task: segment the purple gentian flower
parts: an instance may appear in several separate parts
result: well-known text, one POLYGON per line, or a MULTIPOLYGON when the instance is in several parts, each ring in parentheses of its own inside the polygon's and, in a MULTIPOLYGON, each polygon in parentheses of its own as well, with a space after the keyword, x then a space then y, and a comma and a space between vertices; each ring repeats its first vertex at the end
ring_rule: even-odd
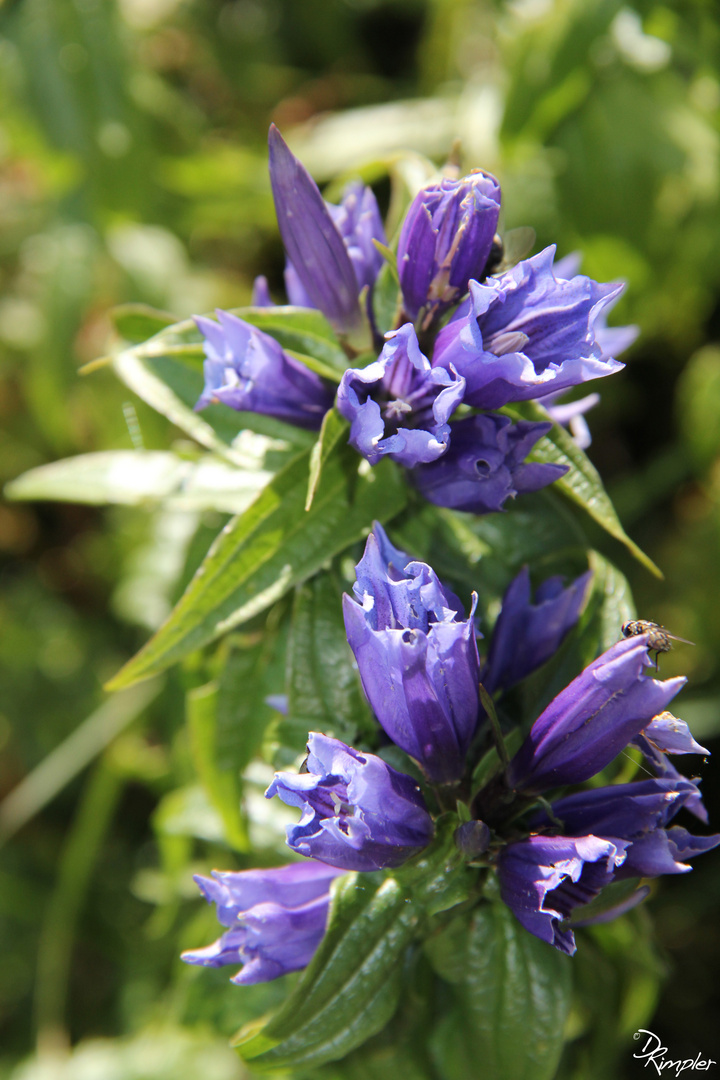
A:
POLYGON ((194 878, 206 900, 216 904, 218 921, 227 929, 216 942, 204 948, 183 952, 182 959, 187 963, 212 967, 230 964, 244 966, 230 981, 244 985, 272 980, 288 972, 304 968, 311 960, 325 931, 330 895, 330 884, 342 871, 319 862, 313 861, 272 869, 235 872, 212 871, 212 878, 196 874, 194 878))
POLYGON ((657 680, 643 674, 643 668, 650 665, 646 634, 620 641, 593 662, 554 699, 537 720, 507 769, 507 782, 511 788, 528 792, 541 792, 551 787, 582 782, 601 770, 659 713, 663 711, 685 682, 684 678, 657 680))
POLYGON ((434 828, 419 787, 412 778, 393 769, 377 756, 359 752, 339 741, 319 733, 310 733, 308 741, 307 773, 277 773, 266 793, 268 798, 277 794, 285 804, 301 808, 302 816, 299 824, 287 827, 287 842, 295 852, 346 870, 370 871, 398 866, 425 847, 432 839, 434 828))
MULTIPOLYGON (((632 741, 642 752, 657 776, 661 778, 676 782, 685 779, 668 758, 642 731, 632 741)), ((697 786, 699 780, 694 780, 695 791, 684 804, 686 809, 706 825, 709 820, 709 816, 697 786)), ((696 752, 688 750, 682 752, 696 752)))
MULTIPOLYGON (((668 873, 682 873, 692 869, 683 860, 711 849, 720 844, 720 836, 696 837, 679 827, 665 828, 672 819, 698 793, 695 783, 679 776, 675 779, 653 779, 581 791, 555 801, 552 806, 553 817, 562 822, 562 835, 579 836, 589 834, 632 841, 626 850, 626 858, 615 876, 619 878, 657 876, 668 873)), ((532 818, 531 826, 538 828, 549 824, 550 819, 544 812, 532 818)))
POLYGON ((500 187, 496 179, 488 173, 478 170, 458 180, 445 178, 422 189, 416 196, 407 213, 400 234, 397 253, 397 264, 405 312, 414 321, 422 314, 423 327, 427 327, 434 318, 467 293, 469 279, 483 277, 497 224, 501 197, 500 187))
POLYGON ((598 283, 579 275, 569 281, 556 278, 553 273, 554 246, 548 248, 504 273, 481 284, 472 280, 469 285, 471 295, 437 336, 432 363, 447 368, 451 363, 467 382, 465 403, 481 408, 494 409, 508 403, 540 397, 619 370, 624 365, 605 357, 595 329, 602 312, 621 293, 623 285, 598 283))
MULTIPOLYGON (((350 332, 360 322, 359 292, 366 285, 372 286, 382 261, 372 242, 374 238, 386 244, 386 238, 375 199, 370 189, 357 185, 349 186, 340 207, 332 207, 324 201, 314 180, 286 145, 275 125, 271 125, 269 136, 270 177, 280 233, 290 262, 291 275, 295 275, 311 306, 320 309, 340 332, 350 332)), ((286 276, 286 284, 293 304, 300 301, 291 295, 295 282, 286 276)))
POLYGON ((563 589, 562 578, 557 576, 547 579, 536 589, 535 604, 531 600, 530 572, 525 566, 510 584, 504 596, 501 611, 496 622, 488 654, 486 671, 481 679, 486 689, 491 694, 500 688, 507 689, 546 662, 557 650, 568 632, 576 623, 583 608, 592 571, 588 571, 575 580, 569 587, 563 589))
POLYGON ((346 594, 343 598, 345 625, 349 642, 357 660, 363 687, 380 724, 391 739, 415 760, 434 783, 449 783, 459 780, 464 771, 466 754, 477 724, 479 707, 478 690, 479 664, 473 621, 476 595, 467 620, 457 598, 443 587, 432 569, 426 563, 410 561, 409 556, 393 547, 377 523, 367 542, 364 555, 357 567, 356 601, 346 594))
POLYGON ((569 955, 577 951, 572 930, 563 925, 575 907, 589 903, 613 878, 616 868, 623 863, 629 842, 621 839, 610 839, 591 835, 576 837, 532 835, 526 839, 508 844, 499 855, 498 868, 501 897, 525 928, 531 933, 569 955))
POLYGON ((412 473, 413 482, 426 499, 438 505, 480 514, 500 511, 508 498, 538 490, 557 480, 567 472, 567 466, 523 461, 536 442, 551 429, 552 424, 523 421, 513 424, 510 418, 497 414, 484 414, 466 418, 449 425, 449 448, 443 456, 431 463, 419 465, 412 473))
POLYGON ((285 352, 275 339, 229 312, 217 310, 218 322, 196 315, 195 321, 204 338, 204 350, 207 358, 204 365, 205 387, 195 409, 200 409, 213 402, 226 404, 235 409, 265 414, 304 428, 319 429, 325 412, 332 406, 333 392, 331 386, 308 368, 285 352))
POLYGON ((337 393, 337 409, 351 424, 349 442, 374 466, 385 454, 406 467, 434 460, 446 452, 449 440, 449 417, 463 398, 466 383, 454 372, 432 367, 421 351, 413 325, 409 323, 386 335, 386 342, 378 359, 362 369, 349 369, 344 373, 337 393))

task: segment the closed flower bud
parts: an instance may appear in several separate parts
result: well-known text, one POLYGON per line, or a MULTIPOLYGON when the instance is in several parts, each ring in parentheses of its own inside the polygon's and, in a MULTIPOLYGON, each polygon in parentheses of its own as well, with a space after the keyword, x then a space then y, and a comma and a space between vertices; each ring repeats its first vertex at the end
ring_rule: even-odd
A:
POLYGON ((684 678, 657 680, 643 674, 643 668, 650 666, 646 634, 622 640, 595 660, 554 699, 535 722, 527 738, 507 769, 507 780, 510 787, 521 791, 540 792, 552 787, 582 782, 602 770, 658 713, 663 711, 685 682, 684 678))
POLYGON ((408 211, 400 233, 397 255, 399 275, 405 311, 414 321, 422 314, 422 325, 427 326, 438 315, 467 293, 469 279, 482 277, 496 230, 500 206, 500 187, 495 178, 487 173, 477 171, 458 180, 445 179, 424 188, 417 194, 408 211))

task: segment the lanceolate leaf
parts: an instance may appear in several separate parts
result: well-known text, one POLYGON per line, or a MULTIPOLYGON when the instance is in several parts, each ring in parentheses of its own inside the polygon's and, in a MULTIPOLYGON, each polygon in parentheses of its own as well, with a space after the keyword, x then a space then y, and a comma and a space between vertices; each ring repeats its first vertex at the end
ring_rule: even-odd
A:
POLYGON ((555 1073, 563 1044, 563 1030, 570 1003, 570 959, 524 930, 504 904, 499 902, 480 906, 474 914, 468 939, 465 977, 462 983, 453 985, 454 1004, 439 1023, 433 1042, 437 1063, 447 1080, 465 1080, 481 1073, 485 1080, 551 1080, 555 1073))
POLYGON ((457 818, 440 823, 437 839, 426 852, 393 874, 350 874, 337 880, 326 934, 312 962, 279 1012, 264 1024, 248 1025, 234 1040, 241 1055, 256 1069, 303 1068, 339 1059, 380 1031, 395 1012, 400 994, 405 950, 432 914, 466 900, 474 875, 460 864, 452 845, 452 834, 457 818))
POLYGON ((296 591, 288 651, 288 718, 304 735, 309 731, 319 731, 353 745, 359 732, 377 732, 377 725, 372 717, 361 688, 358 674, 346 636, 342 614, 341 586, 333 574, 321 573, 296 591))
POLYGON ((218 685, 213 683, 195 688, 186 697, 186 710, 191 749, 195 766, 209 800, 222 818, 226 839, 231 846, 241 850, 247 850, 248 844, 246 829, 240 814, 240 791, 239 772, 220 760, 218 752, 218 685))
POLYGON ((305 505, 305 510, 309 511, 316 493, 323 465, 330 449, 337 444, 339 439, 346 438, 349 427, 348 422, 340 416, 336 408, 332 408, 325 414, 317 442, 313 445, 310 461, 307 495, 305 505))
POLYGON ((12 499, 50 499, 97 505, 114 504, 151 506, 160 502, 172 509, 192 511, 211 509, 226 513, 241 513, 248 507, 272 476, 271 472, 261 468, 241 468, 208 454, 192 461, 168 451, 119 450, 80 455, 32 469, 7 485, 5 495, 12 499))
MULTIPOLYGON (((554 425, 550 433, 539 441, 529 456, 530 460, 546 463, 569 465, 569 471, 552 485, 569 499, 584 509, 594 520, 612 536, 619 541, 655 576, 662 577, 662 573, 649 557, 628 537, 604 488, 599 474, 583 451, 577 447, 570 435, 560 425, 554 425)), ((535 402, 524 402, 506 406, 502 411, 514 418, 538 421, 550 419, 545 410, 535 402)))
POLYGON ((293 586, 313 575, 323 563, 366 534, 374 519, 386 521, 402 510, 407 496, 398 469, 389 461, 369 470, 358 464, 357 454, 342 440, 328 451, 315 500, 309 512, 304 509, 310 451, 299 455, 271 481, 244 515, 231 521, 216 540, 183 597, 160 630, 110 683, 117 690, 159 671, 267 608, 293 586))

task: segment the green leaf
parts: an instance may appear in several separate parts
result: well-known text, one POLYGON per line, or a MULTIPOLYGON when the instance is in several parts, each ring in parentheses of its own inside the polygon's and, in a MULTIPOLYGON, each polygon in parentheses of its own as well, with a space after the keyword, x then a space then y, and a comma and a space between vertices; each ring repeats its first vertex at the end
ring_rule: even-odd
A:
POLYGON ((161 670, 266 609, 292 587, 313 575, 325 562, 367 533, 373 520, 386 521, 403 509, 407 495, 398 469, 388 460, 371 469, 342 441, 329 450, 311 511, 303 509, 310 452, 302 453, 276 475, 242 517, 231 520, 218 537, 181 600, 159 631, 111 682, 117 690, 161 670))
POLYGON ((354 743, 359 732, 370 733, 378 730, 362 691, 358 674, 346 636, 342 612, 342 587, 333 574, 321 573, 296 590, 288 650, 288 720, 304 733, 303 742, 308 731, 320 731, 350 744, 354 743))
POLYGON ((464 867, 451 841, 457 819, 450 815, 440 823, 436 840, 426 851, 393 874, 349 874, 335 881, 327 931, 313 960, 278 1013, 265 1022, 241 1029, 234 1044, 254 1069, 276 1069, 315 1066, 341 1058, 381 1030, 396 1010, 401 989, 404 953, 409 944, 425 925, 428 915, 464 901, 476 876, 464 867))
POLYGON ((312 962, 280 1011, 259 1030, 241 1030, 234 1043, 244 1059, 250 1061, 254 1069, 272 1069, 318 1065, 341 1057, 381 1030, 395 1011, 400 991, 401 959, 417 928, 420 912, 407 899, 397 880, 391 877, 378 881, 378 875, 353 873, 337 880, 326 934, 312 962))
MULTIPOLYGON (((569 466, 569 471, 553 484, 554 489, 560 491, 571 501, 582 508, 607 532, 626 547, 642 565, 657 577, 662 578, 662 573, 654 563, 625 532, 604 487, 597 471, 583 451, 577 447, 570 435, 560 426, 555 424, 549 434, 541 438, 529 455, 529 460, 569 466)), ((505 407, 502 411, 513 418, 547 422, 550 418, 543 407, 534 402, 524 402, 505 407)))
POLYGON ((482 1063, 483 1080, 551 1080, 555 1073, 563 1045, 563 1030, 570 1003, 570 959, 526 931, 502 902, 482 904, 474 913, 468 937, 464 980, 453 986, 454 1004, 440 1021, 432 1040, 436 1064, 446 1080, 465 1080, 478 1075, 478 1063, 482 1063))
POLYGON ((272 472, 259 467, 241 468, 207 454, 192 461, 169 451, 119 450, 80 455, 33 469, 6 485, 5 497, 18 500, 45 499, 96 505, 114 504, 151 506, 160 502, 172 509, 191 511, 211 509, 226 513, 242 513, 272 477, 272 472))
POLYGON ((129 303, 116 306, 110 311, 109 315, 117 332, 123 339, 131 344, 139 344, 160 332, 177 321, 175 317, 169 314, 142 303, 129 303))
POLYGON ((398 285, 397 269, 387 260, 382 265, 374 285, 372 295, 372 303, 373 313, 378 332, 383 335, 396 327, 401 309, 401 298, 398 285))
POLYGON ((325 414, 317 442, 313 445, 310 460, 307 495, 305 503, 305 510, 310 511, 320 478, 323 465, 328 455, 341 438, 346 437, 349 429, 349 424, 339 413, 336 408, 332 408, 325 414))
POLYGON ((231 846, 243 851, 248 849, 247 833, 240 812, 240 785, 238 772, 231 767, 223 767, 218 759, 218 725, 217 721, 218 699, 218 687, 215 682, 191 690, 186 696, 186 712, 191 748, 196 768, 208 798, 220 815, 224 826, 226 839, 231 846))

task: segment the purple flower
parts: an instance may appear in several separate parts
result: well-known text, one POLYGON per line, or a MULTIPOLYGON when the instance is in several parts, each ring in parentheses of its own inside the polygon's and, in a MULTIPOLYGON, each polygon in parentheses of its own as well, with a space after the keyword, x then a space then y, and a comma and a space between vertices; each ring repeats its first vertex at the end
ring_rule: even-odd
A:
POLYGON ((408 776, 396 771, 374 754, 362 754, 341 742, 319 733, 310 733, 308 741, 307 773, 277 773, 266 793, 268 798, 277 794, 283 802, 301 809, 302 817, 297 825, 287 827, 287 842, 295 852, 346 870, 370 871, 398 866, 417 853, 431 841, 434 828, 417 783, 408 776))
POLYGON ((663 711, 686 681, 683 677, 662 681, 643 675, 643 668, 650 665, 646 634, 620 641, 593 662, 554 699, 537 720, 507 769, 507 781, 510 787, 521 791, 538 792, 557 786, 582 782, 601 770, 659 713, 663 711))
POLYGON ((386 342, 378 359, 362 369, 349 369, 343 375, 337 395, 337 409, 351 424, 349 443, 374 465, 385 455, 408 467, 423 462, 433 461, 446 451, 450 434, 449 417, 462 399, 465 388, 464 380, 442 368, 433 368, 420 350, 414 327, 409 323, 386 335, 386 342))
POLYGON ((324 933, 330 897, 329 888, 332 881, 341 871, 316 861, 272 869, 235 872, 212 871, 212 878, 196 874, 194 878, 206 900, 217 904, 217 916, 221 925, 228 928, 216 942, 204 948, 183 952, 182 959, 187 963, 205 966, 244 965, 231 981, 244 985, 272 980, 288 972, 304 968, 312 958, 324 933))
POLYGON ((372 241, 377 240, 383 245, 387 244, 386 234, 375 196, 371 188, 359 182, 352 182, 346 186, 339 206, 325 203, 335 226, 342 238, 354 269, 359 294, 366 285, 371 290, 385 259, 372 241))
POLYGON ((332 406, 333 395, 331 387, 316 374, 286 353, 276 340, 231 313, 217 310, 218 322, 197 315, 195 321, 205 339, 204 350, 207 358, 204 365, 205 387, 195 409, 200 409, 214 401, 226 404, 235 409, 265 414, 301 427, 319 429, 325 412, 332 406))
POLYGON ((269 136, 270 177, 280 233, 290 262, 291 280, 286 282, 292 303, 299 303, 294 275, 310 305, 321 310, 340 332, 349 332, 360 322, 359 291, 366 285, 372 286, 382 261, 372 242, 374 238, 385 244, 386 239, 376 202, 370 189, 354 184, 348 188, 339 207, 331 206, 325 202, 314 180, 286 145, 275 125, 271 125, 269 136))
POLYGON ((525 840, 508 844, 499 855, 498 866, 501 897, 525 928, 531 933, 569 955, 577 951, 572 930, 563 925, 575 907, 589 903, 613 878, 616 868, 623 863, 628 842, 620 839, 613 840, 592 835, 573 838, 532 835, 525 840))
POLYGON ((473 621, 476 596, 467 620, 458 599, 443 587, 432 569, 425 563, 411 561, 406 554, 393 547, 377 523, 367 542, 364 555, 357 567, 356 600, 343 596, 345 625, 349 643, 356 657, 364 690, 379 722, 391 739, 420 764, 427 776, 435 783, 447 783, 459 780, 464 771, 466 754, 477 724, 479 707, 478 694, 479 663, 473 621))
POLYGON ((546 662, 556 651, 569 631, 577 621, 584 604, 592 571, 588 571, 563 590, 561 577, 550 577, 536 589, 536 601, 532 604, 529 569, 525 566, 511 583, 505 594, 500 614, 495 625, 488 655, 487 668, 482 680, 488 692, 492 694, 498 689, 507 689, 546 662))
POLYGON ((687 724, 666 711, 653 718, 650 724, 644 728, 641 734, 643 738, 651 743, 658 751, 671 754, 700 754, 710 756, 710 751, 700 745, 693 737, 687 724))
POLYGON ((550 430, 551 424, 523 421, 513 424, 508 417, 495 414, 486 414, 469 417, 449 425, 449 449, 439 460, 418 466, 412 473, 413 482, 426 499, 438 505, 480 514, 500 511, 506 500, 520 494, 537 491, 563 476, 567 470, 567 466, 524 462, 525 458, 537 441, 550 430))
MULTIPOLYGON (((652 731, 652 724, 631 741, 640 749, 658 777, 676 782, 685 779, 666 756, 645 734, 649 727, 652 731)), ((695 791, 685 802, 685 808, 706 825, 709 819, 708 813, 697 786, 698 781, 694 781, 695 791)), ((691 750, 672 752, 697 752, 691 750)), ((690 735, 691 742, 695 742, 690 735)))
POLYGON ((465 402, 476 407, 494 409, 511 402, 540 397, 619 370, 623 365, 605 356, 595 328, 602 313, 622 291, 623 285, 598 283, 579 275, 567 281, 553 275, 554 246, 548 248, 503 274, 482 283, 470 281, 470 296, 438 335, 432 362, 447 369, 451 363, 467 382, 465 402))
POLYGON ((445 179, 424 188, 417 194, 406 215, 398 242, 398 269, 405 311, 415 321, 422 312, 424 326, 428 326, 435 317, 466 294, 470 278, 482 278, 491 248, 499 214, 501 194, 497 180, 489 174, 478 170, 458 180, 445 179))
MULTIPOLYGON (((720 844, 720 836, 698 837, 677 826, 667 829, 668 822, 697 794, 697 786, 692 782, 679 776, 675 779, 655 779, 598 788, 573 794, 556 801, 552 804, 553 817, 562 822, 562 835, 579 836, 590 833, 607 838, 629 840, 625 861, 615 875, 618 879, 633 877, 649 877, 669 873, 682 873, 692 869, 683 860, 711 849, 720 844)), ((549 825, 550 819, 544 812, 532 818, 531 825, 538 828, 549 825)))

